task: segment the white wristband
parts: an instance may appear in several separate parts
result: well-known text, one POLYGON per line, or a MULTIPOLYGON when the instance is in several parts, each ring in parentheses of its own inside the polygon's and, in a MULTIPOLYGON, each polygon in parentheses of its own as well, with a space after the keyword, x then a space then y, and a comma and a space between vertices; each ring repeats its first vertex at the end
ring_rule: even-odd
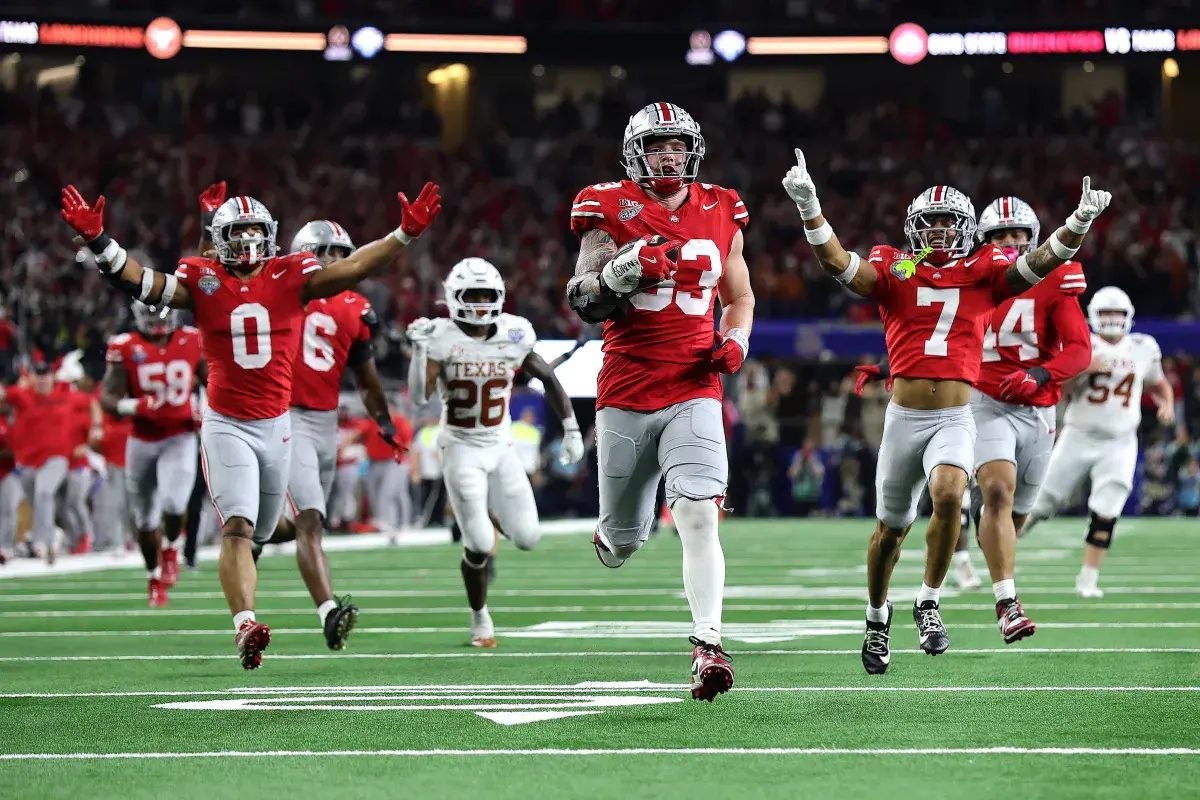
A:
POLYGON ((116 407, 118 414, 122 416, 135 416, 139 402, 139 400, 134 398, 123 398, 117 402, 116 407))
POLYGON ((406 233, 399 227, 390 234, 403 245, 408 246, 416 237, 411 236, 406 233))
POLYGON ((143 269, 141 280, 141 291, 138 299, 144 303, 146 302, 152 292, 154 284, 154 271, 147 269, 143 269))
POLYGON ((728 330, 724 335, 726 340, 731 340, 738 344, 743 354, 743 360, 748 356, 748 336, 744 329, 734 327, 728 330))
POLYGON ((848 266, 841 273, 834 276, 837 281, 843 285, 848 285, 853 281, 859 270, 861 264, 861 260, 857 253, 850 251, 849 256, 850 260, 848 266))
POLYGON ((1028 266, 1026 254, 1022 254, 1015 262, 1015 266, 1020 276, 1028 283, 1032 286, 1037 284, 1043 279, 1028 266))
POLYGON ((160 300, 159 305, 164 308, 168 308, 178 288, 178 280, 173 274, 165 274, 165 281, 160 300))
POLYGON ((1049 244, 1051 249, 1055 256, 1065 261, 1069 260, 1078 252, 1079 248, 1072 248, 1062 244, 1056 233, 1051 236, 1049 244))
POLYGON ((818 246, 823 245, 832 239, 834 232, 831 225, 826 221, 823 225, 815 229, 811 229, 805 228, 805 234, 806 238, 811 245, 818 246))
POLYGON ((1091 225, 1091 220, 1087 221, 1079 220, 1074 212, 1065 221, 1065 226, 1075 234, 1083 235, 1087 233, 1091 225))
POLYGON ((576 418, 572 413, 572 415, 560 421, 564 432, 579 432, 580 428, 576 418))

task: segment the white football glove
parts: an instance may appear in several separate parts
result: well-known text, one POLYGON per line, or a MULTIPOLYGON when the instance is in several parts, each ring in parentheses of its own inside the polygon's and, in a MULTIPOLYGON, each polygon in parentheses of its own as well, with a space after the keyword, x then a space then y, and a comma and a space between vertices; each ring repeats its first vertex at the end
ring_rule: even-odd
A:
POLYGON ((1090 188, 1090 177, 1084 177, 1082 183, 1082 192, 1078 207, 1067 221, 1066 226, 1075 233, 1084 235, 1090 227, 1091 222, 1105 210, 1111 202, 1112 196, 1110 192, 1090 188))
POLYGON ((412 321, 406 328, 405 333, 411 344, 415 347, 426 347, 432 335, 434 324, 433 320, 423 317, 412 321))
POLYGON ((563 421, 564 433, 559 457, 559 461, 562 466, 569 466, 578 462, 584 457, 585 448, 581 432, 577 421, 572 418, 563 421))
POLYGON ((816 194, 815 185, 807 169, 804 155, 801 149, 795 148, 795 153, 797 165, 790 168, 782 182, 784 189, 797 206, 803 220, 813 219, 821 214, 821 206, 816 194))

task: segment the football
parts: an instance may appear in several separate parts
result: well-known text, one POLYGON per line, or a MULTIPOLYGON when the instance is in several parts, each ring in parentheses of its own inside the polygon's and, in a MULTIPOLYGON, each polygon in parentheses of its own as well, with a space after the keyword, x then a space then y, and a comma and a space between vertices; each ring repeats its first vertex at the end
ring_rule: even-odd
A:
MULTIPOLYGON (((661 285, 665 282, 659 279, 642 278, 637 287, 631 294, 637 294, 661 285)), ((647 244, 653 246, 660 246, 671 240, 667 236, 653 234, 640 239, 647 244)), ((665 252, 671 261, 677 263, 680 255, 679 248, 673 248, 665 252)), ((632 240, 617 251, 619 255, 630 249, 637 240, 632 240)))

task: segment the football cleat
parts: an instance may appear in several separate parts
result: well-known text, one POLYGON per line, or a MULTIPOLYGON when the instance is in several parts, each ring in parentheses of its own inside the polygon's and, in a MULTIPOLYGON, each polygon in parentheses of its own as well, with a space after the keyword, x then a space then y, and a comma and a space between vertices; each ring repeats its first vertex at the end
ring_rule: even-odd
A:
POLYGON ((486 648, 497 648, 497 642, 494 636, 477 636, 473 635, 471 642, 471 647, 486 648))
POLYGON ((270 645, 270 630, 268 626, 253 620, 246 620, 240 627, 235 637, 235 645, 244 670, 252 670, 261 667, 262 659, 262 652, 270 645))
POLYGON ((1104 593, 1095 582, 1087 581, 1081 576, 1077 576, 1075 584, 1076 593, 1080 598, 1087 599, 1103 599, 1104 593))
POLYGON ((1036 631, 1036 624, 1027 617, 1018 598, 1013 598, 1000 601, 996 603, 996 612, 999 628, 1006 644, 1010 644, 1033 635, 1036 631))
POLYGON ((162 579, 150 578, 148 585, 148 603, 149 607, 164 607, 168 605, 168 600, 167 587, 162 579))
POLYGON ((178 580, 179 574, 178 551, 173 548, 161 550, 162 582, 169 588, 174 586, 178 580))
POLYGON ((721 645, 708 643, 692 635, 689 640, 694 646, 691 670, 691 692, 694 699, 712 702, 717 695, 729 691, 734 685, 734 670, 731 663, 731 657, 722 649, 721 645))
POLYGON ((334 598, 338 606, 325 615, 324 626, 324 633, 329 649, 337 651, 345 649, 346 640, 356 624, 359 611, 358 607, 350 603, 351 596, 347 595, 340 598, 334 598))
POLYGON ((82 535, 79 541, 68 551, 73 555, 79 555, 91 552, 93 544, 93 537, 92 533, 88 532, 82 535))
POLYGON ((890 663, 890 627, 893 615, 892 604, 888 600, 886 604, 887 614, 887 621, 882 623, 867 620, 862 653, 863 666, 868 674, 883 674, 887 669, 890 663))
POLYGON ((608 568, 615 569, 623 565, 625 559, 618 559, 603 542, 598 531, 594 533, 593 542, 597 556, 601 563, 608 568))
POLYGON ((960 590, 965 591, 972 591, 980 588, 981 584, 981 580, 978 573, 969 559, 965 559, 958 562, 955 566, 954 570, 955 580, 960 590))
POLYGON ((947 631, 941 618, 938 603, 929 600, 919 604, 914 604, 913 611, 913 616, 918 629, 920 646, 927 654, 937 656, 947 651, 950 641, 947 631))

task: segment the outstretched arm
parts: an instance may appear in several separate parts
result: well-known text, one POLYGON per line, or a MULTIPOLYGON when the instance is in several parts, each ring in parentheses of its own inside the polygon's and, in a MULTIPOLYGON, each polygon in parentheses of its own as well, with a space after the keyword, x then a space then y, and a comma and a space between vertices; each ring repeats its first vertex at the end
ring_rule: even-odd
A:
POLYGON ((784 189, 795 203, 804 221, 805 235, 823 270, 858 295, 866 297, 874 290, 878 277, 875 266, 855 253, 844 249, 830 225, 823 215, 815 189, 815 184, 808 172, 803 152, 797 147, 795 153, 797 165, 791 168, 783 180, 784 189))
POLYGON ((415 202, 410 204, 403 192, 397 194, 402 207, 402 221, 400 227, 391 233, 360 248, 346 258, 313 273, 304 286, 303 299, 305 303, 316 298, 331 297, 356 286, 361 282, 390 264, 401 251, 422 234, 441 210, 439 187, 431 182, 427 182, 415 202))
POLYGON ((1060 228, 1035 250, 1019 257, 1006 271, 1005 277, 1014 294, 1018 294, 1037 284, 1053 270, 1073 257, 1081 246, 1093 220, 1108 207, 1111 201, 1111 193, 1101 190, 1093 190, 1090 186, 1090 177, 1083 177, 1082 194, 1078 207, 1060 228))
POLYGON ((575 275, 568 283, 566 294, 569 306, 586 322, 592 324, 623 315, 623 303, 625 298, 637 291, 644 281, 663 281, 668 279, 677 267, 675 259, 682 242, 646 236, 628 243, 619 249, 611 234, 599 229, 590 229, 581 235, 581 247, 577 262, 575 275))
POLYGON ((585 450, 580 429, 572 408, 570 397, 562 386, 551 368, 540 355, 531 351, 522 364, 522 370, 534 378, 541 380, 546 390, 546 396, 557 417, 561 422, 564 432, 560 461, 564 465, 574 464, 583 458, 585 450))
POLYGON ((190 292, 174 276, 145 268, 128 254, 119 244, 103 231, 103 213, 105 198, 101 195, 93 206, 88 204, 72 184, 62 190, 62 203, 61 216, 76 232, 93 254, 102 275, 114 288, 126 295, 150 305, 178 308, 191 308, 190 292))

